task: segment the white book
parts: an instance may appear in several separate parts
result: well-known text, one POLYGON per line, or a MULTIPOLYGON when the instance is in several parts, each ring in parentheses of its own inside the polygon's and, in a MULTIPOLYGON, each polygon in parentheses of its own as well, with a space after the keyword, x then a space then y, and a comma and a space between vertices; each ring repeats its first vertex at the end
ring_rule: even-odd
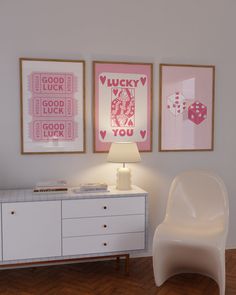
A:
POLYGON ((65 187, 67 186, 67 181, 65 180, 50 180, 48 181, 41 181, 36 184, 36 188, 47 188, 52 187, 56 188, 65 187))
POLYGON ((83 183, 85 184, 81 184, 79 187, 79 188, 82 192, 83 190, 85 191, 90 190, 88 191, 99 190, 107 190, 107 186, 108 187, 106 183, 83 183))

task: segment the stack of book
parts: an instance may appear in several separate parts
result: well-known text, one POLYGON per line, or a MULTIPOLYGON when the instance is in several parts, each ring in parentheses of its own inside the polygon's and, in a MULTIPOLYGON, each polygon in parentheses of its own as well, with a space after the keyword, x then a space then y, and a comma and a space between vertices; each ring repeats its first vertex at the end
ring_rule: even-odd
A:
POLYGON ((108 191, 108 187, 106 183, 85 183, 78 186, 80 187, 76 189, 73 191, 79 193, 88 192, 106 192, 108 191))
POLYGON ((34 193, 63 193, 68 191, 68 189, 67 182, 64 180, 57 180, 55 181, 49 181, 41 182, 37 183, 33 190, 34 193))

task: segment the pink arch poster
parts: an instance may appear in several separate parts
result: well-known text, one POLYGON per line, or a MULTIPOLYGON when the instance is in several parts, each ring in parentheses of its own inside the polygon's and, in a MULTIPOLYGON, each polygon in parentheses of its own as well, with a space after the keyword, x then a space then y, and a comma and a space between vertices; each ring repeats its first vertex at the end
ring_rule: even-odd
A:
POLYGON ((152 64, 146 63, 104 62, 100 61, 94 61, 93 65, 94 75, 94 152, 108 152, 111 142, 136 142, 140 151, 152 151, 152 121, 151 117, 152 99, 152 64))
POLYGON ((161 64, 160 67, 160 130, 159 151, 201 151, 213 150, 214 108, 214 80, 215 66, 189 65, 161 64))

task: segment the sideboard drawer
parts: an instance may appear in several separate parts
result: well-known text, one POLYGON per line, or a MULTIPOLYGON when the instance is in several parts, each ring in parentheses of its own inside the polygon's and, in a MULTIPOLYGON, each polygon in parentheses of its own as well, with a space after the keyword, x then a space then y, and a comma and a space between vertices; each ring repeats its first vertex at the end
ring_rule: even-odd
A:
POLYGON ((83 237, 63 238, 63 255, 77 255, 84 254, 101 253, 118 251, 139 250, 145 248, 145 236, 143 232, 141 233, 131 233, 111 235, 89 236, 83 237))
POLYGON ((80 200, 70 200, 62 201, 62 218, 90 217, 95 216, 105 216, 118 215, 141 214, 145 214, 145 196, 141 197, 132 197, 110 198, 84 199, 80 200))
POLYGON ((128 215, 126 216, 117 216, 101 217, 97 217, 70 219, 64 219, 62 225, 62 229, 63 237, 83 236, 94 235, 101 235, 118 233, 139 232, 145 232, 145 215, 128 215))

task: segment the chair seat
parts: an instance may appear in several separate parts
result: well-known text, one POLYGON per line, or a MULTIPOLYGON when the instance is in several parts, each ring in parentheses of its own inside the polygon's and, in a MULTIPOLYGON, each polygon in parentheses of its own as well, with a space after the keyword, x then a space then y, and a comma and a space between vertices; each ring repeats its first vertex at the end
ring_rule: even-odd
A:
POLYGON ((221 242, 224 235, 224 227, 220 224, 213 224, 210 226, 206 224, 198 225, 199 224, 183 225, 176 225, 165 223, 163 223, 157 227, 159 238, 161 235, 161 240, 166 240, 178 243, 182 243, 192 245, 203 245, 211 243, 216 246, 221 248, 225 244, 221 242))
POLYGON ((169 247, 175 247, 179 245, 182 247, 187 248, 191 247, 194 248, 205 248, 206 246, 209 248, 215 248, 219 250, 224 249, 225 245, 224 244, 224 228, 221 226, 210 226, 212 227, 206 226, 193 226, 195 227, 187 226, 175 226, 163 223, 163 224, 159 225, 158 230, 157 228, 158 234, 158 243, 163 244, 169 247), (168 243, 165 242, 168 241, 168 243))

